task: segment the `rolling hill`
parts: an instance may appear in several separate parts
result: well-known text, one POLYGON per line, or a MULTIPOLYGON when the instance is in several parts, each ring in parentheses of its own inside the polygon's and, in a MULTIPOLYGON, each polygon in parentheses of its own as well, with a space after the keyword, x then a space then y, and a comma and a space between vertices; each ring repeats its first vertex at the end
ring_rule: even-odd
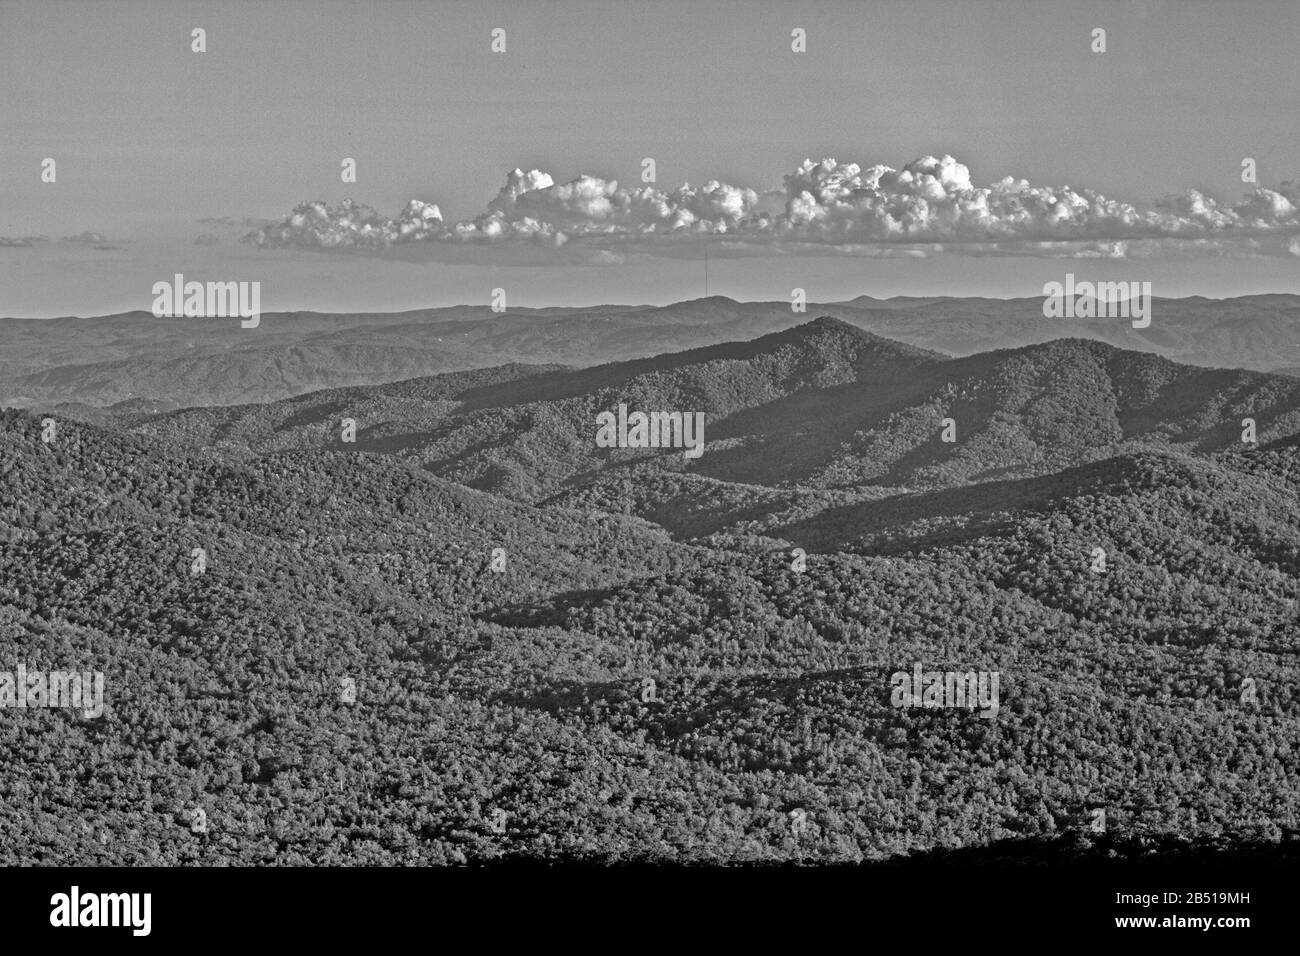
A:
POLYGON ((341 420, 357 422, 355 450, 391 455, 459 483, 529 501, 543 500, 632 472, 641 484, 649 471, 684 472, 735 485, 829 490, 870 485, 888 489, 932 488, 1049 473, 1070 465, 1145 449, 1240 450, 1244 418, 1254 419, 1258 440, 1265 443, 1300 431, 1300 384, 1292 378, 1238 370, 1195 368, 1085 340, 1070 339, 956 359, 881 338, 829 317, 822 318, 753 340, 577 370, 522 367, 413 380, 367 389, 329 390, 265 405, 186 410, 142 419, 135 429, 165 442, 230 442, 247 449, 341 447, 341 420), (707 452, 693 463, 674 450, 599 449, 594 442, 596 416, 622 403, 630 409, 704 412, 707 452), (954 441, 944 442, 945 420, 952 420, 954 441))
MULTIPOLYGON (((0 415, 0 668, 100 670, 107 704, 101 719, 58 708, 7 709, 0 730, 0 855, 7 863, 420 864, 516 859, 606 862, 856 862, 991 851, 1033 858, 1082 836, 1102 806, 1114 846, 1274 846, 1300 826, 1300 700, 1295 648, 1300 581, 1300 381, 1257 372, 1197 367, 1087 339, 1064 339, 954 358, 823 317, 754 338, 577 368, 519 363, 322 391, 260 404, 154 411, 148 406, 0 415), (594 416, 616 404, 706 413, 705 452, 596 448, 594 416), (891 675, 916 669, 999 674, 997 713, 895 706, 891 675), (1259 443, 1241 442, 1241 417, 1256 418, 1259 443), (356 419, 357 442, 341 442, 342 419, 356 419), (956 420, 955 442, 941 440, 944 417, 956 420)), ((931 302, 879 309, 908 315, 931 302)))

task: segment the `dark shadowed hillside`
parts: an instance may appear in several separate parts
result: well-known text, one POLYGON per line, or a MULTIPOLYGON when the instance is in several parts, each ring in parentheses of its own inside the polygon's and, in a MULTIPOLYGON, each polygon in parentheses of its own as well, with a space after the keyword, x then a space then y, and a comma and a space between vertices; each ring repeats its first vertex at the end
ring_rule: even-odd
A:
POLYGON ((880 338, 826 316, 800 326, 753 340, 580 370, 503 369, 402 382, 374 389, 331 390, 273 404, 183 411, 142 420, 136 429, 167 442, 232 442, 255 451, 277 448, 315 448, 339 442, 344 417, 357 422, 355 450, 393 455, 453 481, 531 501, 592 489, 630 473, 644 487, 649 472, 685 473, 735 485, 827 490, 878 486, 885 489, 932 488, 1044 474, 1072 465, 1145 449, 1212 451, 1242 447, 1243 419, 1252 418, 1260 442, 1300 432, 1300 384, 1290 378, 1236 370, 1196 368, 1075 338, 955 360, 880 338), (596 416, 621 404, 633 409, 703 411, 707 454, 692 462, 679 451, 604 449, 595 446, 596 416))

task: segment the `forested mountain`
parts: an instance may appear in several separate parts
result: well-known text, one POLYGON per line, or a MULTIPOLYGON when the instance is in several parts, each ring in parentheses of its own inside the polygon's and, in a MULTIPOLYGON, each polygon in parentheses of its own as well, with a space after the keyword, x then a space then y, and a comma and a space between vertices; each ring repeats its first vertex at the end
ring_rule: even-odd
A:
POLYGON ((1275 844, 1300 827, 1300 700, 1295 652, 1300 581, 1300 381, 1252 372, 1199 368, 1073 338, 954 359, 821 318, 755 339, 579 369, 513 364, 228 408, 0 412, 0 668, 102 670, 105 715, 53 708, 0 710, 0 853, 7 862, 418 863, 493 860, 868 861, 965 848, 1087 840, 1100 808, 1114 845, 1168 847, 1171 840, 1275 844), (596 447, 595 415, 617 406, 705 412, 705 453, 596 447), (895 707, 890 676, 914 669, 998 672, 998 712, 895 707), (1258 442, 1242 442, 1244 417, 1255 418, 1258 442), (342 441, 342 419, 357 421, 356 443, 342 441))
POLYGON ((808 314, 794 313, 790 301, 739 302, 721 295, 668 305, 492 310, 487 306, 431 309, 389 314, 267 313, 255 329, 242 329, 238 320, 156 318, 145 311, 100 317, 41 320, 0 318, 0 405, 31 407, 73 402, 98 407, 129 401, 193 406, 272 401, 320 389, 377 384, 446 372, 514 363, 590 366, 750 339, 803 324, 810 316, 829 315, 880 336, 951 355, 966 356, 996 348, 1016 348, 1073 335, 1190 364, 1271 371, 1294 368, 1300 355, 1300 296, 1254 295, 1221 300, 1153 298, 1151 325, 1136 330, 1126 318, 1045 319, 1042 298, 1000 299, 934 297, 877 299, 865 295, 846 302, 807 304, 808 314))
POLYGON ((186 410, 144 420, 136 429, 167 442, 231 442, 255 451, 340 445, 343 418, 357 422, 356 450, 394 455, 457 482, 533 502, 631 472, 639 486, 651 473, 684 471, 734 484, 832 489, 875 485, 893 489, 943 486, 1049 473, 1067 465, 1149 448, 1207 451, 1242 447, 1243 419, 1251 418, 1260 442, 1300 431, 1300 381, 1238 370, 1196 368, 1075 338, 955 360, 881 338, 825 316, 800 326, 752 340, 579 370, 510 368, 401 382, 375 388, 332 390, 266 405, 186 410), (630 410, 704 412, 707 453, 691 463, 675 450, 600 449, 595 442, 597 415, 622 403, 630 410))

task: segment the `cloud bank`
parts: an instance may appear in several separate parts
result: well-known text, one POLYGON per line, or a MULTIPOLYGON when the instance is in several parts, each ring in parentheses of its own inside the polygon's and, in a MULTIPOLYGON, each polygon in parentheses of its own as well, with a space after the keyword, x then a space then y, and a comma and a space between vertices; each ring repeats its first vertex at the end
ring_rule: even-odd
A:
POLYGON ((1008 176, 984 187, 973 184, 969 169, 950 155, 922 157, 901 168, 808 160, 783 178, 783 189, 767 193, 715 181, 664 191, 650 185, 630 187, 586 173, 559 185, 546 172, 514 170, 482 214, 473 219, 445 223, 437 205, 412 199, 395 219, 347 199, 334 207, 321 202, 302 203, 280 222, 262 227, 245 238, 261 247, 380 248, 423 242, 471 244, 521 241, 559 247, 575 239, 656 244, 702 236, 723 236, 733 243, 760 248, 807 244, 846 254, 878 254, 881 247, 913 244, 986 255, 991 249, 1020 254, 1123 258, 1133 249, 1184 244, 1183 253, 1222 254, 1225 242, 1249 254, 1296 254, 1300 223, 1300 183, 1286 182, 1274 188, 1255 188, 1236 204, 1224 204, 1192 188, 1144 206, 1113 200, 1087 189, 1036 185, 1008 176), (760 209, 760 198, 785 203, 782 213, 760 209))
MULTIPOLYGON (((59 238, 56 242, 63 243, 93 246, 98 249, 120 249, 120 247, 108 245, 109 241, 102 234, 90 231, 59 238)), ((0 247, 15 247, 24 248, 47 243, 51 241, 47 236, 0 236, 0 247)))

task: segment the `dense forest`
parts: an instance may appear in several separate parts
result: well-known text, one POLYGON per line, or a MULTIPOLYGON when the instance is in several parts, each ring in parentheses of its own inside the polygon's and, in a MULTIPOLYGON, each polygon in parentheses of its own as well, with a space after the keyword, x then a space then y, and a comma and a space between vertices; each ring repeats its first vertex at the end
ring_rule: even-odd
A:
POLYGON ((955 359, 821 319, 759 339, 586 369, 515 365, 305 395, 269 404, 176 410, 0 411, 0 668, 100 670, 106 677, 102 718, 59 707, 0 710, 0 858, 7 863, 401 864, 533 860, 846 863, 936 857, 962 849, 1102 841, 1124 847, 1281 845, 1300 828, 1300 666, 1296 659, 1300 581, 1300 381, 1262 373, 1196 368, 1094 342, 1066 340, 955 359), (696 462, 668 449, 598 449, 593 416, 618 404, 706 412, 706 451, 696 462), (891 699, 891 674, 916 668, 1000 674, 1000 710, 989 720, 966 708, 898 708, 891 699), (356 421, 356 442, 342 439, 341 420, 356 421), (1244 418, 1255 421, 1257 442, 1242 441, 1244 418))

